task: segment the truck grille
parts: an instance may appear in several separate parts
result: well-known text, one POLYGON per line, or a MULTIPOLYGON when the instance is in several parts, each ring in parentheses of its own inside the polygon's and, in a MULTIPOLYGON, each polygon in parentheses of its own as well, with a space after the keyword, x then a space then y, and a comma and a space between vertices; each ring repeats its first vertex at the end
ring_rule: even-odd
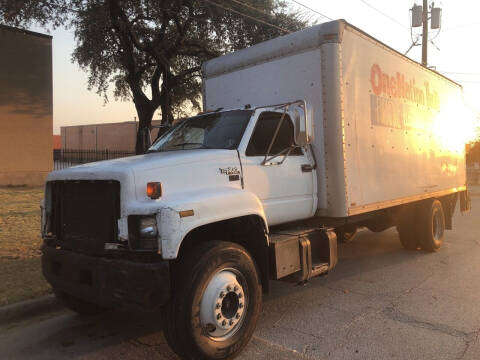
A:
POLYGON ((120 216, 120 185, 118 181, 85 181, 54 181, 50 183, 52 197, 51 231, 58 245, 65 249, 86 253, 102 253, 106 242, 115 242, 117 238, 117 221, 120 216))

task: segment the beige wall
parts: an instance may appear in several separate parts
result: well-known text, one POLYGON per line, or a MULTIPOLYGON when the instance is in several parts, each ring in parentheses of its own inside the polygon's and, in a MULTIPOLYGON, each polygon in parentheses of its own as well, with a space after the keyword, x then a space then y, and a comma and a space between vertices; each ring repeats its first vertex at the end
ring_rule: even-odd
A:
POLYGON ((51 37, 17 30, 0 26, 0 33, 0 179, 0 185, 43 185, 46 176, 53 166, 52 145, 52 70, 51 37))
MULTIPOLYGON (((110 123, 94 125, 85 125, 61 127, 61 137, 62 149, 81 150, 106 150, 135 151, 135 143, 136 139, 137 123, 133 122, 124 122, 120 123, 110 123)), ((158 129, 152 129, 152 141, 155 140, 158 129)), ((160 122, 155 120, 151 123, 158 126, 160 122)))

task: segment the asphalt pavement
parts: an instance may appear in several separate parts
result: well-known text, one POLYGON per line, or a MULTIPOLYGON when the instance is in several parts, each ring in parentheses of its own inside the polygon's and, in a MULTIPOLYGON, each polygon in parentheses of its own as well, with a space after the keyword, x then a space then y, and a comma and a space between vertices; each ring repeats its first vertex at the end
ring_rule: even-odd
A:
MULTIPOLYGON (((339 245, 339 264, 329 276, 314 279, 304 286, 272 281, 270 294, 264 297, 262 314, 252 341, 238 359, 435 359, 480 359, 480 189, 472 198, 472 211, 465 216, 456 211, 453 231, 447 231, 444 245, 438 253, 413 252, 402 249, 395 230, 391 229, 381 233, 361 232, 353 242, 339 245)), ((82 318, 67 310, 0 326, 0 359, 50 359, 59 358, 94 359, 177 359, 168 347, 162 333, 159 315, 113 312, 96 317, 82 318)))

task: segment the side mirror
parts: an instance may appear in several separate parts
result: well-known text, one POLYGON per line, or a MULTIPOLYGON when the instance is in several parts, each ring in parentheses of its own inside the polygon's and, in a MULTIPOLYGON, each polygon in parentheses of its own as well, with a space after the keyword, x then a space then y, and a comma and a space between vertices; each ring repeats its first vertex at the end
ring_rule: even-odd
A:
POLYGON ((290 110, 289 108, 289 113, 294 125, 294 139, 295 145, 300 146, 304 146, 310 143, 310 137, 308 133, 307 122, 307 108, 305 102, 301 102, 294 104, 292 104, 290 110))

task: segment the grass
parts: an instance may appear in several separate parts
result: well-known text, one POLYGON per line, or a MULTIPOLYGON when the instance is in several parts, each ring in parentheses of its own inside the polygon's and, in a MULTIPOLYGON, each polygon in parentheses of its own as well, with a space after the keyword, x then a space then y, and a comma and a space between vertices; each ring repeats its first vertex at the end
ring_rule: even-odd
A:
POLYGON ((40 296, 51 292, 50 287, 44 279, 41 273, 40 250, 41 243, 40 230, 40 202, 43 196, 43 188, 0 188, 0 306, 40 296))

